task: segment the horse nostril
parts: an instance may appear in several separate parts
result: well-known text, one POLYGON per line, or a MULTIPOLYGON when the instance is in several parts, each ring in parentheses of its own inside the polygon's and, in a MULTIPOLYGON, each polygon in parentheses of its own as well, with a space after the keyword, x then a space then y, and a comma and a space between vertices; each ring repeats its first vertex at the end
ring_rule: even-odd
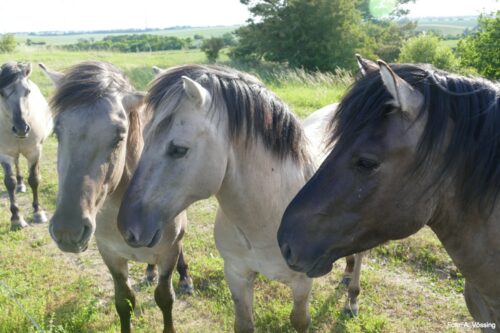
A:
POLYGON ((293 265, 294 264, 292 256, 292 251, 290 247, 287 243, 284 243, 281 247, 281 252, 286 261, 289 265, 293 265))
POLYGON ((124 236, 125 239, 128 244, 136 244, 138 241, 138 236, 134 234, 131 230, 126 230, 124 236))
POLYGON ((13 126, 12 129, 13 132, 16 133, 17 133, 15 126, 13 126))

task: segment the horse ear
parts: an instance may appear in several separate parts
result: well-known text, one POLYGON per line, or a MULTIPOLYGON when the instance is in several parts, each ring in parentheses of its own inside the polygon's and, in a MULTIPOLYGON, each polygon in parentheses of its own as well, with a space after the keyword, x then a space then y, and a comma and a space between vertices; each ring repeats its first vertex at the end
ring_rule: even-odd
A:
POLYGON ((39 63, 39 66, 47 77, 53 83, 55 87, 59 87, 64 76, 64 74, 62 73, 49 70, 43 63, 39 63))
POLYGON ((209 96, 209 92, 198 83, 195 81, 186 76, 182 76, 184 90, 189 98, 199 106, 202 106, 208 100, 209 96))
POLYGON ((366 76, 369 72, 373 72, 374 71, 379 70, 379 68, 378 64, 370 60, 363 58, 360 54, 356 54, 357 63, 359 68, 362 75, 362 76, 366 76))
POLYGON ((30 63, 19 63, 19 65, 21 68, 25 77, 27 78, 31 75, 32 71, 32 64, 30 63))
POLYGON ((152 71, 155 76, 157 76, 163 73, 164 71, 165 73, 165 70, 160 68, 156 66, 152 66, 152 71))
POLYGON ((134 93, 128 94, 122 97, 122 104, 125 110, 129 113, 134 110, 135 110, 144 103, 144 101, 146 94, 142 92, 138 92, 134 93))
POLYGON ((423 95, 395 73, 383 60, 377 60, 380 68, 380 74, 383 82, 386 88, 393 98, 394 106, 400 108, 403 112, 418 113, 424 101, 423 95))

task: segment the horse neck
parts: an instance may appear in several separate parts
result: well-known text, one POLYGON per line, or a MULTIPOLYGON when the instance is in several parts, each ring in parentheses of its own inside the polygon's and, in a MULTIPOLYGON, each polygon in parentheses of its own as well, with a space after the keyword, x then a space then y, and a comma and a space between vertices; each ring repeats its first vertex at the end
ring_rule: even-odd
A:
POLYGON ((500 267, 498 263, 500 260, 500 225, 498 222, 500 219, 500 207, 497 205, 495 209, 488 218, 482 217, 480 213, 472 210, 464 213, 462 209, 457 206, 453 198, 446 198, 440 202, 432 219, 428 224, 437 236, 452 259, 455 264, 460 270, 469 283, 474 284, 477 289, 482 290, 487 290, 491 293, 495 292, 498 297, 500 297, 500 286, 497 282, 497 278, 492 279, 487 277, 497 277, 500 273, 500 267))
POLYGON ((270 227, 276 231, 278 227, 282 216, 288 204, 304 184, 309 176, 309 166, 298 162, 289 157, 280 159, 271 152, 260 142, 250 144, 249 148, 245 147, 245 143, 233 144, 230 149, 226 174, 221 187, 216 196, 225 215, 244 230, 250 228, 259 231, 263 231, 270 227))

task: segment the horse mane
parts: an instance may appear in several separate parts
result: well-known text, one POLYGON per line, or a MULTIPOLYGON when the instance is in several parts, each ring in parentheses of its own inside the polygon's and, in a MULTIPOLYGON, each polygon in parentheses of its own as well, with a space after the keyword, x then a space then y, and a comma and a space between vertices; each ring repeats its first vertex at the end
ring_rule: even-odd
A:
POLYGON ((168 123, 180 100, 185 96, 183 91, 182 76, 186 76, 196 81, 209 91, 212 99, 211 111, 222 109, 226 110, 228 122, 228 132, 231 140, 236 140, 243 137, 247 145, 258 138, 262 140, 266 148, 281 159, 288 157, 300 162, 308 163, 310 158, 304 144, 305 135, 301 124, 289 110, 286 104, 264 86, 262 82, 250 75, 230 68, 220 66, 186 65, 170 69, 155 79, 152 83, 146 98, 147 108, 153 113, 164 109, 161 121, 168 123), (170 111, 165 111, 166 107, 170 111))
MULTIPOLYGON (((491 213, 500 190, 500 118, 499 105, 500 85, 483 79, 459 76, 436 70, 427 65, 402 64, 390 66, 398 75, 423 94, 425 100, 418 116, 427 115, 426 124, 418 144, 415 159, 411 171, 413 177, 425 171, 435 172, 435 185, 441 184, 448 178, 455 184, 461 206, 465 211, 474 204, 482 212, 491 213), (453 126, 449 142, 444 142, 449 124, 453 126), (438 169, 430 170, 437 158, 441 158, 441 163, 438 169), (444 150, 444 155, 438 156, 444 150)), ((379 71, 374 71, 355 82, 340 104, 337 112, 330 125, 332 132, 330 139, 330 148, 335 143, 334 150, 344 149, 359 133, 363 129, 369 127, 378 128, 386 115, 395 110, 391 103, 392 98, 382 81, 379 71)))
POLYGON ((11 61, 5 63, 1 66, 0 75, 0 90, 10 85, 15 82, 20 78, 24 77, 23 63, 19 63, 11 61))
POLYGON ((95 104, 98 100, 112 97, 118 93, 132 93, 136 91, 132 86, 123 72, 110 63, 97 61, 90 61, 77 64, 70 68, 65 74, 60 85, 52 98, 50 103, 53 110, 56 114, 77 106, 86 106, 95 104))

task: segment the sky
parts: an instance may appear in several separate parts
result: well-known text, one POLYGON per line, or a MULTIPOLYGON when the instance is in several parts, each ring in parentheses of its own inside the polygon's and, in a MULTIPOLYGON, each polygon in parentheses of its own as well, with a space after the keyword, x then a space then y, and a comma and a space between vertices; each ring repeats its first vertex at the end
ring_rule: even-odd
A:
MULTIPOLYGON (((19 3, 12 14, 3 14, 8 11, 0 11, 0 33, 13 32, 58 31, 81 31, 138 28, 163 28, 175 26, 207 26, 244 24, 250 15, 246 7, 237 0, 141 0, 137 1, 121 0, 22 0, 22 7, 19 3)), ((496 0, 417 0, 415 4, 410 6, 410 16, 452 16, 477 15, 484 9, 491 11, 500 9, 500 2, 496 0)), ((376 3, 395 0, 371 0, 376 3)))

